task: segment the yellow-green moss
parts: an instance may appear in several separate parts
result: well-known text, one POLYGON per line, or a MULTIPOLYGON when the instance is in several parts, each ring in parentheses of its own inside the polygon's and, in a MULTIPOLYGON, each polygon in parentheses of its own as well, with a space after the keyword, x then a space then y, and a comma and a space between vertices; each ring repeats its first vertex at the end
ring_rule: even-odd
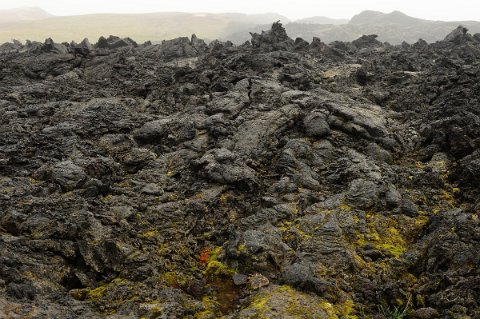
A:
POLYGON ((429 217, 427 216, 421 215, 415 218, 415 224, 417 228, 422 228, 428 223, 429 219, 429 217))
POLYGON ((168 286, 173 287, 174 287, 178 285, 177 280, 177 275, 173 272, 166 272, 168 273, 164 273, 162 277, 165 282, 166 282, 168 286))
POLYGON ((162 275, 163 279, 168 286, 173 287, 187 287, 190 280, 190 277, 181 273, 175 272, 167 272, 162 275))
POLYGON ((169 201, 175 201, 179 200, 179 198, 178 194, 174 193, 168 193, 167 196, 169 201))
POLYGON ((85 289, 76 289, 72 291, 71 295, 75 298, 80 300, 84 300, 94 305, 98 306, 102 305, 102 312, 107 313, 111 313, 115 311, 116 307, 124 303, 135 299, 136 289, 140 289, 131 285, 133 283, 121 278, 117 278, 108 283, 101 283, 101 285, 93 289, 83 288, 85 289), (122 298, 117 298, 115 292, 119 286, 127 286, 127 290, 130 292, 127 296, 122 294, 122 298), (109 301, 106 305, 105 301, 109 301))
POLYGON ((443 190, 443 199, 450 205, 454 206, 456 205, 456 201, 454 195, 448 191, 447 190, 443 190))
POLYGON ((352 299, 347 299, 345 302, 334 305, 334 308, 335 312, 338 316, 350 319, 357 319, 358 317, 352 313, 356 312, 355 311, 355 305, 352 299))
POLYGON ((372 245, 375 248, 382 251, 387 252, 397 258, 401 256, 407 249, 406 241, 405 240, 396 227, 396 224, 393 220, 388 220, 384 221, 380 220, 370 213, 367 213, 367 232, 364 234, 358 234, 355 244, 361 247, 365 246, 367 243, 372 245), (393 223, 395 226, 392 226, 393 223))
POLYGON ((29 177, 29 181, 31 185, 37 185, 41 183, 41 181, 36 179, 32 177, 29 177))
POLYGON ((157 249, 157 253, 162 256, 169 254, 171 251, 171 250, 167 244, 161 244, 157 249))
POLYGON ((157 236, 158 236, 158 231, 156 230, 148 230, 141 234, 142 237, 147 238, 153 238, 157 236))
POLYGON ((114 196, 110 194, 105 196, 102 198, 103 203, 104 202, 108 202, 112 201, 113 197, 114 196))
POLYGON ((115 185, 119 187, 129 187, 130 183, 129 180, 124 180, 122 181, 115 184, 115 185))
POLYGON ((197 319, 214 319, 219 317, 213 311, 209 310, 202 310, 204 311, 200 311, 194 314, 194 318, 197 319))
POLYGON ((219 201, 223 204, 225 204, 226 203, 228 199, 226 194, 221 194, 219 198, 219 201))
POLYGON ((344 203, 340 205, 339 204, 338 209, 345 211, 351 211, 354 209, 349 205, 344 203))
POLYGON ((325 319, 337 319, 338 317, 335 312, 334 305, 326 301, 321 301, 319 304, 320 308, 324 309, 327 313, 327 318, 325 319))
POLYGON ((247 309, 255 310, 255 318, 272 318, 272 316, 288 316, 288 318, 312 318, 321 314, 323 319, 337 319, 341 317, 352 319, 358 318, 353 314, 354 310, 354 305, 352 300, 348 299, 344 302, 333 304, 323 299, 296 290, 289 286, 285 285, 273 288, 262 292, 256 295, 247 309))
POLYGON ((221 245, 210 250, 209 261, 209 262, 213 261, 217 261, 219 257, 219 256, 223 251, 223 247, 222 249, 221 245))
POLYGON ((105 293, 106 289, 106 286, 104 285, 102 286, 100 286, 92 290, 88 291, 87 296, 88 299, 91 300, 99 299, 103 297, 105 293))
POLYGON ((283 221, 278 227, 279 230, 283 232, 282 236, 284 240, 288 241, 296 239, 305 240, 313 237, 304 231, 303 231, 300 226, 295 224, 294 222, 288 221, 283 221))
POLYGON ((240 244, 237 248, 239 252, 246 252, 247 250, 247 246, 244 244, 240 244))
POLYGON ((202 298, 202 302, 203 306, 202 309, 194 314, 194 318, 197 319, 210 319, 219 318, 223 315, 222 314, 220 310, 220 305, 218 301, 213 298, 215 297, 209 296, 203 296, 202 298))
POLYGON ((234 275, 235 271, 224 264, 217 260, 213 260, 209 262, 208 263, 206 269, 203 273, 207 276, 229 276, 234 275))

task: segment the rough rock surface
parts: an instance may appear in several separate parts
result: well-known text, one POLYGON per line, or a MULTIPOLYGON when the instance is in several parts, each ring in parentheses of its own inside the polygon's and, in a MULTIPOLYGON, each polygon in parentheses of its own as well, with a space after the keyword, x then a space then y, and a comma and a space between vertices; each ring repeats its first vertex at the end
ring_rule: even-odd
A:
POLYGON ((399 311, 413 318, 480 318, 480 181, 480 41, 461 27, 438 43, 393 46, 379 42, 374 35, 364 36, 352 43, 291 40, 279 22, 270 31, 252 35, 252 41, 241 46, 215 41, 208 45, 197 37, 176 39, 156 45, 115 37, 101 38, 94 45, 89 42, 57 44, 53 41, 3 44, 0 50, 0 318, 344 318, 389 318, 399 311))

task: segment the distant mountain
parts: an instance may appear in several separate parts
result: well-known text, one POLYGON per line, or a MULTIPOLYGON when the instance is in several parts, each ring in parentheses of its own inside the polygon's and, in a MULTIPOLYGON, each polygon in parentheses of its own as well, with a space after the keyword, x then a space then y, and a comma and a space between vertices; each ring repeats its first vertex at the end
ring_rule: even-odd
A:
POLYGON ((198 13, 149 13, 147 14, 99 14, 57 17, 51 17, 45 20, 31 21, 22 21, 4 26, 0 25, 0 42, 16 39, 24 41, 28 39, 42 41, 46 38, 52 37, 57 42, 74 40, 79 41, 86 37, 96 41, 101 35, 113 34, 122 37, 130 37, 140 42, 150 40, 154 41, 168 39, 183 36, 190 36, 195 33, 202 38, 211 40, 224 37, 229 34, 254 27, 263 24, 270 24, 274 21, 280 21, 289 22, 288 18, 277 14, 260 14, 252 15, 233 13, 218 14, 198 13))
POLYGON ((450 31, 460 25, 467 27, 471 33, 480 32, 480 22, 472 21, 454 21, 450 22, 425 20, 409 16, 399 11, 395 11, 386 14, 378 11, 364 11, 359 14, 354 16, 350 21, 347 26, 343 26, 344 29, 349 29, 358 34, 358 32, 379 34, 379 40, 387 41, 394 44, 404 41, 412 43, 421 38, 428 42, 432 42, 443 39, 450 31))
MULTIPOLYGON (((480 33, 480 22, 472 21, 465 21, 449 22, 425 20, 411 17, 399 11, 395 11, 386 14, 378 11, 364 11, 359 14, 354 16, 348 23, 335 25, 331 24, 301 22, 301 19, 284 25, 289 36, 293 38, 300 37, 310 42, 313 37, 318 37, 323 41, 327 43, 337 40, 344 41, 351 41, 356 39, 365 34, 377 34, 380 41, 388 42, 392 44, 399 44, 405 41, 411 43, 415 42, 421 38, 429 42, 434 42, 443 39, 447 34, 460 25, 467 27, 471 33, 480 33)), ((242 43, 250 38, 249 31, 258 32, 269 28, 265 25, 263 26, 258 26, 252 30, 244 30, 231 34, 226 37, 235 43, 242 43)), ((307 21, 316 21, 313 17, 312 20, 307 19, 307 21)))
POLYGON ((349 24, 357 25, 364 24, 393 24, 406 26, 407 25, 418 25, 423 23, 428 20, 417 19, 417 18, 411 17, 399 11, 394 11, 390 13, 386 14, 381 12, 375 11, 367 11, 369 10, 361 12, 360 14, 354 16, 349 22, 349 24))
POLYGON ((53 16, 39 8, 24 8, 0 11, 0 43, 16 39, 23 41, 27 39, 41 41, 50 37, 59 42, 74 40, 78 42, 86 37, 95 42, 101 35, 107 36, 111 34, 123 37, 130 37, 139 42, 150 40, 157 41, 195 34, 199 37, 208 40, 221 39, 240 44, 250 39, 250 32, 258 32, 269 29, 272 23, 279 20, 283 22, 289 36, 293 38, 300 37, 310 42, 314 36, 327 43, 337 40, 352 41, 365 34, 378 34, 378 40, 398 44, 404 41, 413 43, 421 38, 429 42, 440 40, 453 29, 460 25, 467 27, 471 33, 480 33, 480 22, 470 21, 446 22, 425 20, 409 16, 399 11, 384 13, 376 11, 364 11, 353 17, 350 21, 317 16, 291 22, 284 16, 275 13, 251 15, 234 13, 215 14, 203 13, 160 13, 138 14, 99 14, 72 16, 53 16))
POLYGON ((23 7, 25 8, 20 8, 5 10, 0 10, 0 24, 8 24, 17 22, 22 21, 27 21, 40 20, 49 18, 53 16, 44 10, 40 8, 36 7, 23 7))
POLYGON ((294 23, 305 24, 324 24, 339 25, 348 23, 350 21, 347 19, 334 19, 322 16, 313 16, 315 17, 310 17, 297 20, 294 21, 294 23))

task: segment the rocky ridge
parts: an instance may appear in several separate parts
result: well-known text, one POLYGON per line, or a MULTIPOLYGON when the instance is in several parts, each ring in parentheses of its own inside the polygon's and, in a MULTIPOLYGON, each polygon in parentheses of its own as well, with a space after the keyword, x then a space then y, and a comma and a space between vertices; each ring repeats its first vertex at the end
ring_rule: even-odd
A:
POLYGON ((415 318, 476 318, 480 317, 480 233, 479 208, 480 140, 479 77, 480 37, 460 27, 440 42, 393 46, 379 42, 373 34, 354 41, 326 44, 316 37, 311 43, 301 39, 290 39, 280 23, 274 23, 271 30, 253 35, 251 40, 240 46, 218 41, 207 44, 197 37, 176 39, 153 45, 111 36, 92 43, 17 42, 0 45, 0 314, 7 318, 393 318, 396 313, 415 318))

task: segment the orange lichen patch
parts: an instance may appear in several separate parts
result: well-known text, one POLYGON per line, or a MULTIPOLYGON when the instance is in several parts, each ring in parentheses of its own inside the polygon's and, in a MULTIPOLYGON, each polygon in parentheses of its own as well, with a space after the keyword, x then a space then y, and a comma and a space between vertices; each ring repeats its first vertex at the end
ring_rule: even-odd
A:
POLYGON ((201 266, 202 265, 204 268, 208 263, 210 258, 210 254, 211 250, 209 247, 204 247, 200 252, 199 257, 198 255, 198 260, 201 266))

